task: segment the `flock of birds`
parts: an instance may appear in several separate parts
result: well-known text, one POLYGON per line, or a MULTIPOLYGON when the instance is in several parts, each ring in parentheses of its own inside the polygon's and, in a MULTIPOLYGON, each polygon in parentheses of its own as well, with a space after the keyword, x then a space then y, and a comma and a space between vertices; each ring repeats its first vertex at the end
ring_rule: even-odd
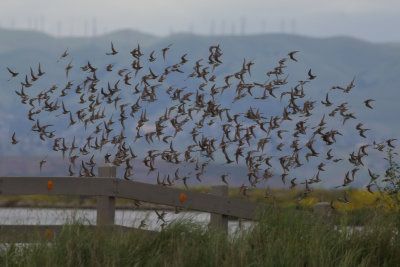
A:
MULTIPOLYGON (((189 179, 196 179, 201 182, 208 164, 220 158, 227 165, 244 164, 247 168, 247 179, 239 189, 246 197, 248 189, 270 179, 277 174, 283 182, 293 188, 301 185, 304 189, 303 197, 312 192, 311 185, 321 181, 320 176, 328 165, 348 160, 351 167, 344 175, 343 183, 337 187, 346 187, 354 181, 357 173, 362 167, 368 169, 370 180, 367 186, 369 192, 379 176, 364 165, 363 160, 371 149, 382 151, 387 147, 394 148, 395 138, 363 145, 351 153, 347 159, 336 157, 333 149, 339 136, 343 135, 340 129, 327 128, 329 121, 335 119, 344 127, 347 121, 357 119, 354 113, 350 112, 348 103, 333 103, 329 96, 336 90, 348 95, 355 86, 355 78, 346 86, 332 86, 320 102, 306 98, 305 86, 316 78, 310 68, 304 79, 287 89, 288 77, 285 73, 288 64, 298 64, 298 51, 293 51, 279 61, 277 65, 265 74, 265 81, 259 82, 249 81, 254 62, 244 59, 242 66, 234 73, 221 76, 218 71, 222 63, 222 51, 219 45, 210 45, 208 58, 195 61, 191 68, 191 72, 187 74, 189 60, 186 53, 172 64, 166 64, 174 60, 169 57, 170 44, 159 51, 152 51, 146 56, 139 45, 130 51, 131 65, 121 68, 114 64, 96 66, 90 62, 80 67, 73 65, 68 49, 57 59, 57 64, 64 64, 66 83, 49 85, 48 89, 33 89, 38 80, 45 79, 46 73, 39 62, 36 72, 33 68, 19 81, 20 88, 15 91, 22 103, 29 106, 28 119, 33 122, 31 131, 69 161, 69 176, 95 177, 95 167, 99 159, 125 168, 124 179, 132 179, 135 170, 134 163, 141 162, 162 186, 181 184, 188 186, 189 179), (313 176, 302 179, 293 176, 292 171, 316 160, 316 169, 313 176), (67 129, 78 127, 80 135, 69 140, 54 126, 63 123, 67 129), (171 173, 156 173, 158 161, 163 161, 173 166, 171 173), (278 115, 268 109, 269 101, 279 102, 282 109, 278 115), (147 151, 135 151, 135 145, 140 141, 151 148, 147 151), (83 73, 80 82, 71 79, 72 71, 83 73), (99 72, 105 77, 112 75, 117 77, 113 82, 101 80, 99 72), (157 107, 166 106, 162 114, 150 114, 157 107), (170 76, 181 82, 175 85, 167 81, 170 76), (313 112, 317 106, 323 108, 325 113, 313 112), (233 114, 238 108, 244 112, 233 114), (182 87, 183 82, 189 82, 188 86, 182 87), (166 67, 160 68, 163 63, 166 67)), ((366 138, 367 131, 362 122, 357 122, 355 128, 361 138, 366 138)), ((112 42, 111 49, 105 53, 110 58, 121 55, 112 42)), ((222 169, 221 182, 228 184, 230 174, 222 169)), ((11 76, 10 81, 22 76, 14 70, 7 68, 11 76)), ((366 109, 373 109, 373 99, 365 99, 364 104, 366 109)), ((15 146, 19 141, 18 134, 14 132, 10 141, 15 146)), ((44 158, 39 165, 41 170, 46 162, 44 158)), ((270 197, 271 193, 267 189, 265 197, 270 197)), ((349 202, 345 194, 342 202, 349 202)))

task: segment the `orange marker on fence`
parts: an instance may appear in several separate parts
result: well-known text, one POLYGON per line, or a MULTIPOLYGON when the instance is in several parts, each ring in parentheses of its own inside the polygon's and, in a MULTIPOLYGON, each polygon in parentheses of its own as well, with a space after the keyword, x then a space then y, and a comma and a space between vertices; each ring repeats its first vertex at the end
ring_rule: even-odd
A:
POLYGON ((187 196, 183 193, 181 193, 180 196, 180 201, 183 202, 185 201, 186 197, 187 196))
POLYGON ((51 237, 51 233, 52 234, 50 229, 47 229, 46 232, 46 237, 49 238, 51 237))
POLYGON ((48 190, 51 190, 53 188, 53 184, 52 181, 48 181, 47 186, 48 190))

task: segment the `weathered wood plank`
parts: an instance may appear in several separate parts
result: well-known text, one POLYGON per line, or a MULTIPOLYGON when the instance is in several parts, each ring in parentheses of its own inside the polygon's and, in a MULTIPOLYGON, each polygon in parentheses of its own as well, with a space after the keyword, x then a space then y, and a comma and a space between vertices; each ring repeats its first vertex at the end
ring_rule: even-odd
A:
POLYGON ((0 194, 5 195, 33 195, 38 194, 61 195, 71 195, 102 196, 112 196, 116 190, 116 179, 104 178, 86 178, 64 177, 0 177, 0 194), (51 189, 49 186, 49 182, 51 182, 51 189))
POLYGON ((256 203, 235 199, 196 192, 192 191, 166 187, 162 186, 129 181, 121 180, 118 183, 116 195, 118 197, 160 204, 201 211, 215 213, 247 219, 255 219, 259 205, 256 203), (181 202, 181 194, 185 194, 185 201, 181 202))
POLYGON ((206 212, 215 213, 247 219, 255 219, 257 210, 260 206, 259 204, 238 199, 234 199, 191 191, 143 183, 124 180, 116 178, 99 178, 101 177, 92 178, 55 177, 0 177, 0 194, 7 195, 28 195, 39 194, 62 195, 110 196, 172 206, 206 212), (52 189, 48 189, 48 181, 52 181, 52 189), (185 200, 181 201, 181 194, 185 194, 185 200))

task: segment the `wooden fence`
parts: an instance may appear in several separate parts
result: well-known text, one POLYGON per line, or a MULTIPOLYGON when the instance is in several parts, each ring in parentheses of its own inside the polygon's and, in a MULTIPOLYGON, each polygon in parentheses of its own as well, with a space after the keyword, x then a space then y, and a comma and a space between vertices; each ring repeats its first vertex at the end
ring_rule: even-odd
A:
MULTIPOLYGON (((37 194, 58 195, 83 196, 93 196, 97 197, 97 226, 114 226, 115 214, 115 202, 116 198, 122 198, 176 207, 191 210, 206 212, 210 213, 210 226, 219 228, 227 231, 228 225, 228 216, 251 220, 255 220, 257 211, 261 206, 256 203, 228 197, 228 186, 224 185, 213 186, 210 194, 206 194, 192 191, 161 186, 137 182, 116 178, 116 167, 111 165, 99 166, 98 177, 87 178, 65 177, 0 177, 0 195, 33 195, 37 194)), ((5 226, 0 223, 0 232, 6 232, 10 229, 17 229, 22 230, 21 226, 5 226)), ((29 231, 30 227, 26 225, 26 231, 29 231)), ((57 226, 47 226, 50 228, 57 228, 57 226)))

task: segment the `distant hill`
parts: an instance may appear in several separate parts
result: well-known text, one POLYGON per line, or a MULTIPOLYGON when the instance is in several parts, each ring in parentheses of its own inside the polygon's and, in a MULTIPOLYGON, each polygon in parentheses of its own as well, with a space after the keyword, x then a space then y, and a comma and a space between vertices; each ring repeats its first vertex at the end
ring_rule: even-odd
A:
MULTIPOLYGON (((400 95, 400 44, 386 44, 372 43, 348 37, 314 38, 296 35, 282 34, 273 34, 242 36, 206 36, 186 34, 177 34, 162 38, 131 30, 123 30, 100 36, 88 38, 79 37, 69 38, 56 38, 39 32, 10 30, 0 29, 0 112, 9 113, 15 106, 15 87, 10 88, 9 75, 6 70, 7 66, 20 72, 29 72, 29 66, 36 67, 40 61, 50 76, 54 78, 54 83, 60 83, 60 79, 64 79, 63 67, 57 65, 56 61, 65 49, 69 50, 74 65, 83 65, 89 60, 96 65, 105 67, 110 59, 103 55, 109 50, 111 40, 117 49, 129 57, 129 52, 139 44, 146 53, 154 50, 159 51, 168 44, 173 44, 169 59, 178 58, 184 53, 188 53, 188 58, 193 65, 195 60, 208 56, 208 45, 219 44, 224 54, 222 58, 224 63, 218 71, 221 76, 239 69, 244 58, 255 61, 253 73, 254 80, 264 81, 266 72, 276 65, 277 61, 293 50, 300 50, 297 56, 300 63, 291 65, 289 73, 294 77, 305 77, 309 67, 319 77, 310 85, 310 89, 313 93, 323 95, 333 85, 346 85, 355 77, 355 89, 350 97, 363 99, 369 97, 376 99, 375 105, 376 109, 371 118, 388 128, 393 129, 392 133, 396 134, 400 128, 395 110, 399 110, 398 100, 400 95)), ((365 116, 361 112, 360 117, 368 120, 372 114, 365 116)))
MULTIPOLYGON (((400 125, 398 117, 400 94, 400 44, 388 43, 373 43, 349 37, 313 38, 299 35, 281 34, 272 34, 241 36, 209 36, 185 34, 175 34, 163 38, 136 31, 126 30, 89 38, 78 37, 70 38, 57 38, 38 32, 0 29, 0 155, 42 155, 46 147, 39 141, 27 140, 25 148, 10 147, 9 140, 13 130, 28 133, 31 126, 28 120, 24 119, 28 108, 21 105, 14 91, 21 86, 8 82, 9 76, 6 66, 21 73, 29 72, 29 66, 36 68, 39 61, 47 75, 47 84, 65 84, 65 75, 63 69, 66 62, 61 65, 56 62, 64 50, 68 49, 74 67, 85 65, 89 59, 94 65, 104 68, 111 61, 118 67, 128 66, 131 59, 129 52, 139 44, 146 55, 154 50, 161 61, 161 49, 172 44, 165 64, 176 62, 184 52, 188 54, 188 67, 184 70, 189 73, 198 58, 207 58, 209 46, 219 44, 223 53, 223 63, 217 73, 222 77, 240 69, 244 58, 255 62, 252 72, 252 80, 263 82, 267 79, 266 72, 272 69, 282 57, 287 57, 288 52, 295 50, 301 51, 295 55, 299 63, 290 62, 289 78, 297 80, 305 79, 309 68, 317 77, 307 89, 311 97, 324 97, 327 91, 334 85, 346 86, 355 77, 355 86, 351 95, 337 93, 337 101, 348 101, 359 120, 363 121, 365 126, 374 130, 374 138, 394 137, 400 139, 400 125), (110 50, 111 41, 120 53, 117 58, 106 57, 105 52, 110 50), (373 103, 374 111, 366 110, 363 101, 368 98, 377 99, 373 103)), ((100 78, 108 78, 106 71, 99 71, 100 78)), ((344 146, 355 140, 350 139, 344 141, 344 146)), ((154 67, 153 71, 161 71, 161 67, 154 67)))

